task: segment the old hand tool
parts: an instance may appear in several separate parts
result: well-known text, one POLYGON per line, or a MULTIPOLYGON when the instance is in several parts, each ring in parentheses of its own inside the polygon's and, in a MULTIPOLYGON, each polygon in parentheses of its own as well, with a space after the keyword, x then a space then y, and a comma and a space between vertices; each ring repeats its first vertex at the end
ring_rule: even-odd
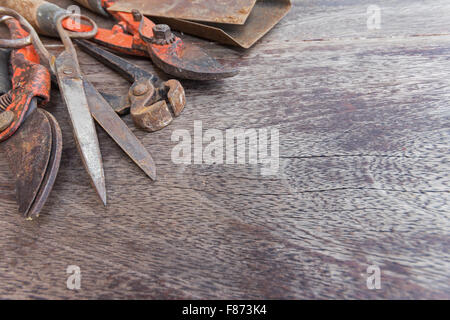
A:
MULTIPOLYGON (((119 22, 110 30, 100 28, 95 38, 95 41, 117 52, 140 56, 150 57, 154 63, 168 74, 181 78, 196 80, 212 80, 235 76, 239 72, 234 69, 227 69, 197 46, 186 42, 173 34, 169 26, 161 24, 157 25, 134 10, 132 13, 108 10, 117 0, 75 0, 86 7, 96 12, 107 16, 109 15, 115 18, 119 22)), ((68 22, 65 28, 69 28, 68 22)))
POLYGON ((108 51, 104 50, 88 41, 82 40, 75 40, 79 47, 98 60, 121 74, 132 83, 129 93, 125 97, 103 94, 114 108, 118 114, 125 114, 130 112, 135 125, 143 129, 151 132, 159 130, 165 127, 172 122, 174 116, 178 117, 186 105, 185 93, 181 84, 176 80, 163 81, 156 76, 121 58, 108 51))
MULTIPOLYGON (((108 103, 89 81, 82 75, 77 64, 77 69, 78 79, 82 80, 83 94, 81 98, 86 97, 90 112, 94 118, 98 123, 136 164, 152 179, 156 179, 156 166, 154 161, 151 156, 142 144, 114 111, 108 103)), ((102 179, 94 179, 98 182, 96 186, 103 185, 103 189, 97 187, 104 203, 106 203, 106 192, 104 185, 103 166, 101 160, 99 166, 97 159, 100 158, 100 152, 92 154, 93 158, 86 158, 88 170, 94 169, 94 173, 99 173, 101 170, 102 179)), ((36 47, 40 48, 39 53, 44 56, 49 56, 32 26, 21 16, 16 12, 12 11, 25 27, 30 30, 31 37, 36 47)), ((58 32, 62 34, 63 42, 71 47, 70 51, 74 50, 69 38, 63 28, 61 22, 68 17, 74 16, 66 12, 62 15, 57 15, 57 19, 56 23, 58 32)), ((93 138, 97 141, 95 130, 94 136, 90 136, 89 131, 78 131, 83 134, 85 139, 93 138)), ((71 96, 75 99, 79 98, 80 90, 71 96)), ((67 72, 72 70, 61 69, 56 69, 57 72, 67 72)), ((84 18, 94 26, 96 24, 89 19, 84 18)), ((53 56, 49 61, 58 61, 53 56)), ((56 6, 47 3, 51 8, 56 6)), ((47 26, 51 25, 50 21, 47 21, 47 26)), ((57 78, 60 74, 54 73, 57 78)), ((27 9, 20 10, 27 12, 27 9)), ((68 33, 72 36, 74 34, 68 33)), ((64 96, 66 95, 62 90, 64 96)))
POLYGON ((11 17, 4 16, 0 22, 6 22, 12 34, 12 40, 0 40, 0 46, 5 47, 22 48, 13 50, 9 58, 9 51, 2 50, 0 57, 1 71, 0 96, 0 134, 1 148, 5 154, 15 178, 16 192, 19 208, 19 213, 27 219, 38 217, 53 187, 59 169, 62 150, 62 136, 58 121, 50 114, 37 106, 43 106, 49 101, 50 89, 50 74, 46 68, 39 64, 39 58, 26 31, 22 29, 18 21, 11 17), (11 83, 9 80, 8 69, 11 64, 13 74, 11 83))
POLYGON ((227 44, 245 48, 249 48, 274 27, 290 10, 292 5, 290 0, 206 0, 202 1, 182 0, 168 0, 164 2, 160 0, 117 0, 114 5, 110 7, 108 11, 121 11, 130 12, 137 7, 143 15, 151 16, 156 23, 166 23, 175 29, 185 33, 227 44))
MULTIPOLYGON (((106 206, 106 195, 105 178, 99 144, 94 122, 91 115, 86 95, 84 88, 83 79, 79 66, 76 52, 70 38, 71 37, 87 38, 96 35, 96 25, 94 21, 84 16, 79 17, 94 26, 90 32, 76 33, 72 34, 64 29, 62 25, 62 20, 74 15, 69 13, 57 16, 51 16, 51 20, 47 21, 47 24, 56 29, 66 49, 57 57, 51 55, 44 46, 30 23, 14 10, 3 8, 0 14, 11 16, 17 19, 25 30, 30 34, 33 43, 42 60, 42 64, 47 65, 53 75, 57 80, 61 94, 64 100, 70 116, 75 139, 80 154, 84 165, 99 196, 106 206)), ((26 3, 22 3, 21 11, 29 12, 30 7, 25 7, 26 3)), ((22 1, 14 1, 19 3, 22 1)))

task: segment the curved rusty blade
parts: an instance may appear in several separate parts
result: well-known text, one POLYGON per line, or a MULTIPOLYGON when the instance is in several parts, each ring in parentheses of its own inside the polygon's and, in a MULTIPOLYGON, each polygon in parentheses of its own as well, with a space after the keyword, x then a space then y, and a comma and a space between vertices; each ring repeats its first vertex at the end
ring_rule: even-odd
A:
POLYGON ((5 152, 9 163, 10 169, 15 177, 16 193, 19 206, 19 213, 25 217, 27 217, 39 191, 45 176, 49 162, 52 149, 52 128, 49 120, 45 114, 40 109, 36 109, 36 97, 32 101, 32 106, 35 110, 31 112, 18 131, 10 138, 2 143, 2 147, 5 152))
POLYGON ((132 160, 152 179, 156 180, 156 166, 154 160, 142 144, 127 126, 103 97, 88 80, 84 79, 84 86, 92 116, 94 117, 97 122, 113 139, 132 160))
POLYGON ((70 116, 75 140, 81 157, 86 170, 90 177, 92 183, 104 205, 106 206, 107 199, 106 194, 106 186, 103 165, 99 143, 94 122, 92 118, 84 89, 83 81, 81 78, 81 73, 77 64, 73 57, 68 52, 64 52, 55 60, 55 65, 57 73, 58 84, 70 116))
POLYGON ((178 38, 178 39, 169 46, 163 46, 152 44, 147 44, 149 54, 153 62, 160 68, 167 73, 180 78, 195 80, 215 80, 230 77, 237 75, 239 71, 235 69, 228 69, 226 68, 216 60, 210 56, 199 47, 193 44, 188 43, 178 38))
POLYGON ((26 217, 31 220, 38 217, 48 198, 54 185, 59 169, 61 160, 63 144, 62 138, 62 134, 61 129, 57 121, 54 116, 47 112, 41 109, 37 109, 38 112, 42 112, 48 119, 51 127, 52 135, 52 147, 49 161, 45 175, 35 200, 26 217))

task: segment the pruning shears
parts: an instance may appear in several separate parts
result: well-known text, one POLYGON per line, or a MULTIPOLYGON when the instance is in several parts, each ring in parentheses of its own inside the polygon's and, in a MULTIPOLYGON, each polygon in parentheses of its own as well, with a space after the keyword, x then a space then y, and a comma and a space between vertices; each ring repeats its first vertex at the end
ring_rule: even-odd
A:
MULTIPOLYGON (((19 213, 28 220, 38 217, 47 200, 52 189, 59 169, 62 151, 62 135, 60 127, 56 119, 48 112, 41 108, 49 102, 51 82, 50 74, 47 68, 40 64, 40 58, 31 42, 31 38, 28 32, 24 30, 18 20, 10 16, 3 16, 0 21, 7 24, 11 34, 11 39, 0 39, 0 47, 7 48, 12 48, 12 50, 0 49, 0 69, 1 74, 0 87, 0 146, 8 162, 15 181, 16 195, 19 207, 19 213), (8 69, 11 65, 12 76, 10 81, 8 69)), ((0 12, 5 13, 1 7, 0 12)))

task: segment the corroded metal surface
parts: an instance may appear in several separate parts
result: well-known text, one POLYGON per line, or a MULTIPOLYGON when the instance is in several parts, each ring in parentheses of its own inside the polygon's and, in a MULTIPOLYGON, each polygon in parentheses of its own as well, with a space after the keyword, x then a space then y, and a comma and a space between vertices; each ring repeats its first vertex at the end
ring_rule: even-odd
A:
POLYGON ((9 139, 1 144, 2 149, 6 155, 12 173, 15 181, 17 199, 19 206, 19 213, 26 218, 37 196, 40 189, 46 173, 52 149, 52 128, 48 119, 39 108, 31 113, 17 132, 9 139))
POLYGON ((106 206, 106 192, 105 179, 102 159, 98 140, 94 122, 90 112, 89 106, 83 84, 81 73, 77 64, 73 56, 64 51, 57 59, 55 63, 57 72, 58 84, 70 116, 75 140, 84 165, 94 187, 102 201, 106 206))
MULTIPOLYGON (((2 93, 9 88, 8 83, 12 82, 12 90, 10 90, 0 98, 1 107, 4 111, 0 115, 6 122, 12 122, 5 128, 0 128, 0 131, 4 141, 0 146, 5 153, 15 180, 17 198, 19 206, 19 213, 27 219, 37 217, 47 200, 59 170, 62 148, 62 134, 56 119, 44 110, 37 107, 39 98, 41 106, 49 101, 50 81, 50 75, 47 69, 39 64, 40 59, 33 45, 28 45, 12 52, 10 62, 3 58, 1 62, 12 66, 12 81, 9 80, 8 73, 1 80, 2 93)), ((11 43, 18 39, 24 39, 29 35, 16 19, 3 17, 2 21, 8 25, 12 38, 11 43)), ((8 45, 8 41, 2 41, 2 45, 8 45)))
POLYGON ((190 43, 182 41, 177 36, 175 42, 163 46, 150 43, 147 44, 148 52, 153 61, 156 65, 167 73, 180 78, 195 80, 216 80, 234 76, 239 73, 236 69, 226 68, 216 60, 209 55, 199 47, 190 43))
POLYGON ((56 119, 49 113, 39 108, 38 111, 43 113, 47 118, 51 127, 51 133, 52 139, 51 146, 51 152, 46 172, 43 179, 42 183, 35 200, 32 206, 27 214, 27 219, 33 219, 38 217, 48 198, 54 185, 59 169, 61 160, 63 143, 62 138, 62 134, 61 129, 56 119))
MULTIPOLYGON (((196 80, 213 80, 231 77, 237 74, 237 70, 225 67, 194 44, 185 42, 179 37, 171 37, 163 39, 157 39, 158 35, 154 33, 155 24, 150 20, 142 16, 139 11, 133 10, 133 13, 107 10, 119 23, 110 30, 99 28, 95 41, 117 52, 140 56, 145 56, 150 57, 157 66, 167 73, 180 78, 196 80)), ((79 28, 74 28, 73 24, 66 21, 65 25, 66 29, 83 32, 90 29, 83 25, 79 28)), ((113 0, 102 0, 103 8, 108 9, 115 1, 113 0)), ((164 30, 164 34, 169 34, 168 30, 164 30)))
POLYGON ((257 0, 208 0, 202 1, 180 0, 167 0, 163 1, 157 0, 119 0, 110 7, 110 11, 130 11, 135 8, 147 14, 151 13, 152 16, 161 17, 167 17, 191 20, 196 21, 204 21, 229 24, 244 24, 254 5, 257 0))
MULTIPOLYGON (((11 53, 10 61, 12 68, 12 88, 8 94, 8 105, 3 107, 8 111, 14 115, 13 121, 9 123, 7 127, 0 131, 0 142, 4 141, 13 135, 18 129, 24 120, 30 106, 31 100, 35 97, 39 97, 42 105, 46 104, 50 98, 50 87, 51 87, 49 71, 43 66, 38 64, 39 58, 33 46, 29 45, 23 48, 15 50, 11 53)), ((19 22, 14 19, 8 19, 6 23, 11 32, 12 38, 17 39, 23 38, 28 36, 28 32, 21 28, 19 22)))
POLYGON ((136 126, 150 132, 158 131, 170 124, 173 119, 172 115, 165 101, 160 101, 151 105, 149 103, 156 92, 153 85, 149 80, 141 79, 134 83, 129 91, 130 111, 134 122, 136 126))
MULTIPOLYGON (((174 30, 178 30, 185 33, 212 40, 225 44, 248 48, 252 46, 268 32, 288 13, 291 8, 291 0, 260 0, 255 5, 245 24, 243 25, 236 25, 212 23, 206 23, 163 17, 155 17, 153 20, 159 23, 165 23, 171 26, 174 30)), ((146 14, 151 15, 151 12, 143 12, 146 14)))
POLYGON ((167 92, 166 95, 170 106, 175 116, 178 117, 184 109, 186 104, 185 93, 184 89, 180 82, 172 79, 165 82, 164 86, 167 92))
POLYGON ((22 15, 27 21, 29 21, 35 29, 39 30, 37 12, 38 14, 39 7, 43 5, 47 1, 41 0, 0 0, 0 6, 6 7, 16 11, 22 15))
POLYGON ((111 107, 103 107, 109 103, 102 97, 91 83, 85 79, 84 81, 84 85, 92 115, 99 124, 134 162, 152 179, 156 180, 156 165, 151 156, 142 144, 114 111, 111 107))
POLYGON ((151 132, 160 130, 168 125, 172 122, 174 116, 179 116, 186 104, 185 92, 180 82, 176 80, 171 80, 164 82, 158 77, 118 56, 99 47, 87 41, 81 40, 76 42, 80 48, 101 62, 119 73, 128 80, 133 83, 126 98, 114 97, 109 96, 110 100, 115 101, 115 105, 114 109, 120 114, 124 114, 130 112, 136 126, 143 129, 151 132))

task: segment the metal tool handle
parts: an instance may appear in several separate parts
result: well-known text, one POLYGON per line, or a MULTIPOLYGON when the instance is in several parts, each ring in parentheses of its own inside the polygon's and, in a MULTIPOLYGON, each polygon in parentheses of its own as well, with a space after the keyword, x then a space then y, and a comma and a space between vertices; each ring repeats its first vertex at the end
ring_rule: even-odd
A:
POLYGON ((70 38, 77 39, 89 39, 95 36, 98 31, 98 27, 94 20, 86 16, 77 14, 70 13, 66 13, 60 16, 59 16, 56 22, 56 26, 58 34, 66 49, 66 51, 70 51, 73 56, 76 56, 76 51, 70 38), (88 31, 82 32, 78 32, 70 31, 64 28, 63 21, 67 18, 74 18, 83 20, 87 22, 91 25, 92 29, 88 31))
MULTIPOLYGON (((82 73, 79 66, 77 53, 72 41, 71 38, 88 39, 94 37, 98 31, 98 27, 96 23, 90 18, 85 16, 80 15, 71 13, 66 13, 60 16, 56 21, 57 31, 64 45, 65 49, 64 55, 70 57, 70 61, 66 61, 74 68, 75 75, 81 78, 82 73), (76 32, 70 31, 64 28, 63 21, 68 18, 77 18, 88 22, 92 26, 92 30, 84 32, 76 32)), ((51 67, 55 74, 57 73, 56 66, 54 63, 56 60, 52 60, 51 67)))
MULTIPOLYGON (((58 25, 60 25, 59 21, 61 17, 67 18, 69 13, 70 12, 56 5, 43 0, 0 0, 0 6, 4 6, 15 11, 28 21, 39 34, 50 36, 59 36, 58 25)), ((85 16, 81 16, 82 19, 88 21, 92 26, 96 25, 93 21, 85 16)), ((88 36, 88 35, 82 33, 80 37, 84 38, 93 36, 92 34, 88 36)), ((70 17, 75 17, 76 15, 71 14, 70 17)), ((72 34, 71 37, 75 37, 72 34)))
POLYGON ((67 11, 55 5, 44 0, 0 0, 0 5, 14 10, 24 17, 33 27, 38 32, 44 35, 53 36, 57 35, 55 22, 58 16, 67 12, 67 11))
MULTIPOLYGON (((3 48, 19 49, 31 44, 32 42, 31 37, 30 35, 26 36, 26 37, 18 39, 0 39, 0 47, 3 48)), ((2 16, 0 19, 0 23, 4 23, 6 21, 14 18, 10 16, 2 16)), ((2 10, 1 6, 0 10, 2 10)))
POLYGON ((36 50, 41 58, 48 64, 50 64, 51 56, 41 41, 39 37, 31 24, 21 15, 17 12, 15 10, 3 7, 0 7, 0 15, 1 17, 0 22, 4 22, 9 19, 13 18, 19 21, 24 30, 29 33, 28 37, 16 40, 6 39, 0 40, 0 47, 7 48, 18 48, 21 43, 23 47, 29 45, 31 40, 36 50))
MULTIPOLYGON (((66 49, 75 59, 77 55, 76 51, 70 38, 88 39, 94 37, 98 31, 98 26, 91 18, 81 15, 70 13, 65 11, 64 14, 60 15, 56 21, 55 26, 58 33, 65 46, 66 49), (63 20, 70 17, 83 20, 89 23, 92 27, 91 31, 83 32, 73 32, 66 30, 63 26, 63 20)), ((23 46, 30 45, 28 37, 30 37, 31 41, 42 60, 42 63, 54 73, 56 72, 54 65, 55 58, 50 54, 43 44, 32 25, 22 16, 14 10, 2 7, 0 7, 0 17, 3 16, 0 20, 2 23, 11 17, 17 19, 22 26, 29 34, 27 38, 18 40, 20 41, 0 39, 0 47, 12 48, 11 47, 16 48, 19 44, 23 44, 23 46)))

